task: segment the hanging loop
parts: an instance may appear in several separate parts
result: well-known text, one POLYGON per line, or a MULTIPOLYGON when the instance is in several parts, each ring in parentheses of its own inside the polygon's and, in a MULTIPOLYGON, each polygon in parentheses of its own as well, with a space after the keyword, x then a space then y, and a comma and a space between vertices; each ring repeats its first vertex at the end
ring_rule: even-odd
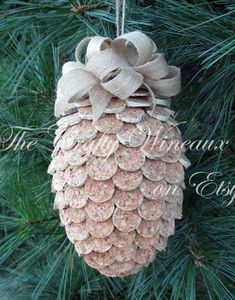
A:
POLYGON ((121 35, 125 34, 124 33, 125 24, 126 10, 126 0, 116 0, 116 32, 117 38, 120 34, 120 22, 121 6, 121 1, 122 3, 122 14, 121 31, 121 35))

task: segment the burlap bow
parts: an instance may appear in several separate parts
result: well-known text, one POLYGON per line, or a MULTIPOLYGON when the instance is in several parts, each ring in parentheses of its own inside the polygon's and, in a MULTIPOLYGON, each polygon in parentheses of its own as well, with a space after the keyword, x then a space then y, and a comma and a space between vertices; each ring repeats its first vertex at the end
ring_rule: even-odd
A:
POLYGON ((180 89, 180 69, 174 66, 168 66, 164 58, 164 54, 155 53, 157 48, 154 42, 144 34, 138 31, 135 31, 118 37, 113 40, 99 36, 84 39, 78 45, 76 52, 76 62, 68 62, 63 65, 62 76, 58 81, 57 98, 55 104, 55 115, 58 117, 64 114, 72 108, 76 106, 76 102, 82 101, 89 96, 93 110, 93 120, 97 120, 101 116, 111 99, 115 97, 125 100, 136 92, 141 86, 145 86, 149 91, 153 98, 154 96, 162 98, 170 97, 178 93, 180 89), (80 61, 81 51, 87 45, 86 58, 86 63, 84 64, 80 61))

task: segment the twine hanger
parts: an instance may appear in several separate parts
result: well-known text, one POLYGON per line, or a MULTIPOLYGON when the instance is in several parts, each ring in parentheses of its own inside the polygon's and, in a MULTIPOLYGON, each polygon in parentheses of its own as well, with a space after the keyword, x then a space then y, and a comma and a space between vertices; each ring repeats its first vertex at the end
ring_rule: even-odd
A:
POLYGON ((120 12, 121 5, 121 1, 122 3, 122 14, 121 31, 121 35, 125 34, 124 33, 125 22, 126 10, 126 0, 116 0, 116 32, 117 38, 120 34, 120 16, 121 10, 120 12))

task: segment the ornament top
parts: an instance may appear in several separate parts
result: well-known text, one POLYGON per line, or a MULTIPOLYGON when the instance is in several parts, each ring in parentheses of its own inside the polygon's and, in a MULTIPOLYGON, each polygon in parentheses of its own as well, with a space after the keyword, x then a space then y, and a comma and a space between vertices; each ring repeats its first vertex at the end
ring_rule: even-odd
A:
POLYGON ((157 52, 157 48, 154 42, 142 32, 138 31, 134 31, 118 37, 113 40, 106 37, 96 36, 83 39, 78 45, 75 52, 76 62, 71 61, 64 64, 62 70, 62 77, 58 80, 57 97, 55 104, 55 116, 57 117, 69 113, 71 109, 76 108, 76 103, 83 101, 89 97, 91 101, 93 113, 93 121, 98 120, 105 110, 112 98, 126 99, 132 95, 141 87, 147 89, 153 100, 155 97, 164 98, 176 95, 180 89, 180 69, 174 66, 169 66, 166 62, 163 54, 157 52), (81 63, 81 51, 87 46, 85 59, 85 63, 81 63))

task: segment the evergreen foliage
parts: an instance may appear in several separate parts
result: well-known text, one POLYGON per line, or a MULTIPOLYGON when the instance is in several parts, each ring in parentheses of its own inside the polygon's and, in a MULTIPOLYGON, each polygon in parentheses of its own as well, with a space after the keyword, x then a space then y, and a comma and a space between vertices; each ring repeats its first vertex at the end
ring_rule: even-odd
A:
POLYGON ((152 264, 135 275, 124 279, 114 279, 106 278, 90 268, 78 257, 66 237, 64 229, 60 227, 58 215, 53 209, 53 196, 50 192, 51 177, 46 174, 53 145, 53 137, 56 121, 53 115, 56 83, 59 77, 62 64, 69 59, 74 60, 74 50, 78 42, 84 37, 96 34, 115 37, 115 1, 77 0, 66 1, 62 0, 53 1, 47 0, 1 1, 0 12, 0 80, 1 88, 0 125, 1 129, 0 174, 0 199, 1 203, 0 218, 0 299, 5 300, 32 300, 121 299, 135 300, 139 299, 180 300, 211 299, 230 300, 235 299, 235 208, 235 201, 226 207, 228 197, 214 194, 209 200, 198 195, 188 181, 190 176, 196 172, 222 172, 222 176, 216 178, 218 184, 223 181, 235 184, 234 135, 234 109, 232 105, 235 93, 235 2, 227 0, 187 0, 161 0, 157 1, 127 0, 126 31, 142 30, 153 38, 161 51, 166 53, 167 60, 182 68, 183 88, 182 93, 173 99, 173 107, 178 113, 177 121, 188 123, 180 125, 184 139, 197 140, 230 140, 224 151, 188 151, 187 155, 193 164, 187 172, 183 219, 177 222, 177 230, 175 236, 171 237, 166 251, 159 253, 152 264), (38 140, 30 149, 9 147, 15 135, 25 131, 21 127, 27 127, 24 139, 27 143, 38 140))

